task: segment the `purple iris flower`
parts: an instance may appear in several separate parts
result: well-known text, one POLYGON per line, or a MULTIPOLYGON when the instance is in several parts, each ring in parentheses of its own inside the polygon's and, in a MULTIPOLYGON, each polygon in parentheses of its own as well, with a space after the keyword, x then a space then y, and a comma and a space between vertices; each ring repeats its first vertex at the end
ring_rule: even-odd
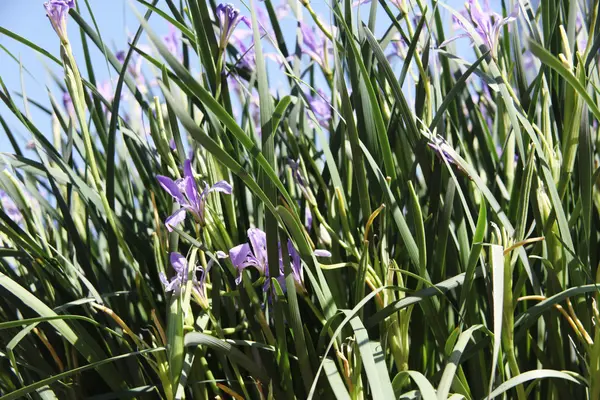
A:
POLYGON ((221 49, 225 49, 234 30, 240 21, 245 20, 248 25, 247 19, 240 14, 240 11, 231 4, 224 4, 222 3, 217 6, 215 14, 219 22, 220 30, 220 38, 219 43, 221 49))
MULTIPOLYGON (((245 243, 232 248, 229 252, 230 259, 238 271, 238 275, 236 278, 236 284, 240 284, 242 280, 242 273, 245 268, 252 267, 258 270, 261 276, 269 277, 268 254, 267 255, 266 234, 262 230, 255 228, 250 228, 247 233, 250 243, 245 243)), ((299 290, 304 291, 303 270, 301 259, 291 241, 288 240, 287 247, 288 253, 290 257, 292 271, 296 285, 299 290)), ((276 278, 285 291, 285 282, 281 252, 281 246, 279 246, 279 274, 276 278)), ((315 250, 314 255, 320 257, 330 257, 331 253, 326 250, 315 250)), ((268 280, 263 288, 265 290, 269 287, 268 280)))
POLYGON ((164 190, 168 192, 182 207, 176 211, 166 219, 165 224, 168 231, 172 232, 172 227, 177 225, 184 221, 187 213, 190 212, 203 226, 205 222, 205 213, 206 201, 209 193, 214 192, 219 192, 227 194, 232 194, 232 188, 229 183, 223 180, 218 182, 211 187, 204 181, 204 189, 200 190, 192 171, 191 162, 188 158, 184 163, 184 177, 175 181, 165 176, 157 175, 157 179, 164 190))
POLYGON ((269 271, 268 266, 268 259, 266 241, 266 234, 262 230, 255 228, 249 228, 247 234, 250 243, 241 244, 230 249, 229 254, 231 261, 238 271, 238 275, 236 278, 236 284, 240 285, 242 278, 242 272, 244 268, 252 267, 258 270, 261 275, 268 276, 269 271))
MULTIPOLYGON (((478 37, 491 52, 492 56, 496 57, 501 28, 508 23, 516 21, 519 13, 519 8, 517 4, 508 17, 504 18, 491 10, 487 1, 483 4, 486 6, 482 9, 477 0, 467 0, 465 6, 467 13, 460 13, 464 16, 469 16, 473 23, 473 26, 478 37)), ((439 47, 444 47, 449 43, 459 38, 468 37, 475 42, 475 36, 474 38, 465 24, 463 19, 453 16, 454 22, 466 32, 443 42, 439 47)))
POLYGON ((295 181, 301 186, 306 186, 306 182, 301 172, 299 161, 300 160, 296 161, 292 159, 288 159, 288 164, 292 170, 292 175, 295 181))
MULTIPOLYGON (((299 254, 291 242, 288 238, 287 248, 290 259, 290 264, 295 284, 297 291, 302 292, 307 292, 304 285, 303 274, 303 265, 299 254)), ((329 251, 320 249, 316 249, 314 252, 314 256, 328 258, 332 256, 329 251)), ((283 269, 281 265, 280 270, 281 277, 283 275, 283 269)))
POLYGON ((315 115, 317 120, 321 126, 325 128, 329 128, 329 124, 331 119, 331 106, 329 98, 323 90, 317 89, 316 95, 307 94, 308 104, 315 115))
POLYGON ((327 60, 327 54, 328 50, 327 45, 327 40, 321 31, 302 22, 300 22, 300 26, 302 34, 303 45, 301 47, 302 52, 311 58, 324 69, 328 69, 327 60))
MULTIPOLYGON (((177 294, 180 292, 182 287, 186 285, 188 278, 189 269, 187 260, 183 255, 177 252, 172 252, 170 255, 170 263, 176 273, 169 281, 166 276, 162 271, 159 275, 160 280, 163 283, 165 292, 173 292, 177 294)), ((214 262, 215 261, 211 258, 207 264, 206 270, 200 266, 196 266, 192 273, 192 290, 199 295, 200 301, 202 306, 207 307, 208 305, 206 290, 205 285, 207 275, 214 262), (200 273, 200 278, 197 277, 197 273, 200 273)), ((214 254, 219 258, 224 258, 228 256, 222 251, 218 251, 214 254)))
POLYGON ((67 41, 67 15, 70 9, 75 7, 75 0, 51 0, 43 4, 46 10, 46 12, 48 17, 54 29, 62 41, 67 41))
POLYGON ((176 273, 169 281, 166 276, 162 271, 159 275, 159 277, 164 286, 166 292, 172 292, 170 291, 178 292, 183 284, 187 281, 188 273, 187 260, 181 254, 173 251, 170 255, 170 261, 172 266, 176 273))

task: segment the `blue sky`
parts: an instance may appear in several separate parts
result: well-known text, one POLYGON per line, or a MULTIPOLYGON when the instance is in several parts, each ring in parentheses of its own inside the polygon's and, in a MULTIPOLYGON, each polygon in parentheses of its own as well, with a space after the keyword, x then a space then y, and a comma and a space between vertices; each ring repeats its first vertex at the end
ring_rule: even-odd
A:
MULTIPOLYGON (((59 55, 59 41, 46 18, 42 0, 0 0, 0 26, 24 37, 55 55, 59 55)), ((137 21, 130 5, 135 3, 128 0, 88 0, 104 40, 113 51, 126 47, 128 35, 133 33, 137 27, 137 21)), ((47 71, 47 67, 60 75, 61 71, 52 63, 25 46, 5 36, 0 34, 0 44, 10 51, 14 56, 20 59, 22 64, 32 75, 25 73, 23 79, 24 88, 29 98, 48 104, 46 90, 49 86, 60 99, 60 94, 47 71)), ((11 92, 21 92, 21 71, 18 64, 0 48, 0 75, 11 92)), ((92 47, 92 57, 99 82, 109 78, 109 74, 115 75, 114 71, 109 71, 103 58, 96 49, 92 47)), ((23 138, 27 138, 29 134, 10 113, 3 104, 0 104, 0 114, 6 119, 14 133, 23 138)), ((83 64, 80 37, 75 22, 69 22, 69 31, 76 58, 83 64)), ((50 119, 30 105, 31 114, 39 128, 45 132, 50 130, 50 119)), ((329 9, 325 0, 313 0, 311 3, 317 12, 324 16, 324 21, 329 21, 329 9)), ((154 16, 151 22, 154 30, 161 35, 169 31, 166 24, 159 16, 154 16)), ((13 152, 4 132, 0 128, 0 152, 13 152)), ((462 7, 463 0, 449 0, 448 4, 458 9, 462 7)), ((78 0, 87 21, 91 23, 84 1, 78 0)), ((294 24, 289 24, 290 28, 289 34, 293 35, 294 24)), ((365 15, 368 13, 368 6, 363 6, 365 15)), ((233 2, 244 10, 239 1, 233 2)), ((139 11, 144 9, 138 5, 139 11)))
MULTIPOLYGON (((55 55, 59 56, 59 41, 46 17, 42 0, 0 0, 0 26, 20 35, 55 55)), ((128 34, 134 33, 137 20, 127 0, 90 0, 89 2, 104 40, 112 50, 121 49, 126 46, 128 34)), ((54 64, 25 46, 7 37, 0 34, 0 45, 4 46, 16 57, 20 59, 22 64, 32 75, 25 73, 23 80, 27 96, 48 105, 46 90, 48 85, 60 100, 60 94, 47 71, 48 67, 57 74, 61 73, 60 69, 54 64)), ((19 65, 0 48, 0 75, 11 92, 21 91, 21 73, 19 65)), ((75 22, 69 22, 69 34, 76 58, 81 61, 83 67, 83 55, 79 33, 75 22)), ((109 79, 109 72, 103 57, 94 46, 91 50, 99 81, 109 79)), ((3 104, 0 104, 0 113, 8 122, 10 126, 19 136, 28 137, 28 133, 10 113, 3 104)), ((30 105, 31 114, 42 131, 50 129, 50 119, 30 105)), ((12 152, 12 149, 3 131, 0 131, 0 152, 12 152)), ((153 21, 154 29, 161 34, 167 32, 167 25, 156 17, 153 21)), ((86 20, 92 24, 86 8, 81 11, 86 16, 86 20)), ((80 7, 85 8, 85 2, 80 0, 80 7)), ((112 69, 110 74, 116 76, 112 69)))

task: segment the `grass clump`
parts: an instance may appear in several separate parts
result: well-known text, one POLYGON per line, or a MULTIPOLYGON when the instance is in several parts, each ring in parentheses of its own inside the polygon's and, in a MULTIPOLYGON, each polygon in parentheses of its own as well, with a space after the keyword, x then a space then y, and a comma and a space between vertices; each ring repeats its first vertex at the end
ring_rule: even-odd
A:
POLYGON ((599 258, 598 129, 599 118, 598 2, 585 0, 524 2, 469 1, 459 10, 437 1, 330 2, 323 11, 309 2, 218 4, 201 0, 137 2, 138 26, 124 51, 112 52, 91 20, 79 13, 91 6, 86 0, 49 0, 44 6, 59 40, 56 49, 45 49, 2 27, 0 33, 40 54, 51 65, 56 85, 45 101, 9 91, 0 76, 0 98, 12 118, 31 134, 26 149, 2 117, 0 121, 14 151, 2 154, 0 229, 0 391, 7 398, 198 398, 274 399, 508 398, 527 399, 600 398, 600 339, 597 286, 599 258), (97 50, 115 79, 99 82, 92 55, 97 50), (74 35, 82 36, 83 59, 73 56, 74 35), (155 21, 171 25, 167 38, 157 34, 155 21), (29 108, 41 110, 48 120, 32 119, 29 108))

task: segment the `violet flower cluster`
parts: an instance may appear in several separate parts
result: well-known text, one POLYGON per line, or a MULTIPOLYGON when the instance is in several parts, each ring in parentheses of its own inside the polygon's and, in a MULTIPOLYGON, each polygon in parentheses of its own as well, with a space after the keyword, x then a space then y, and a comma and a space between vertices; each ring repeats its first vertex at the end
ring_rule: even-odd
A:
POLYGON ((212 192, 219 192, 227 194, 232 194, 232 188, 229 183, 223 180, 218 182, 211 187, 205 181, 201 190, 194 176, 191 165, 191 160, 187 159, 183 165, 184 177, 175 181, 168 177, 160 175, 156 177, 163 189, 172 196, 175 201, 181 205, 181 208, 176 211, 166 219, 165 224, 168 230, 172 231, 174 226, 176 226, 185 220, 187 213, 191 213, 201 225, 205 225, 205 211, 208 194, 212 192))
MULTIPOLYGON (((205 269, 200 266, 195 266, 191 272, 186 259, 182 254, 173 251, 170 255, 170 262, 172 267, 175 271, 175 275, 169 280, 163 272, 158 275, 164 287, 165 292, 172 292, 176 294, 180 293, 182 287, 187 284, 190 271, 192 275, 192 290, 200 297, 200 303, 203 307, 207 307, 208 303, 205 284, 207 275, 214 263, 213 259, 209 260, 205 269), (200 278, 197 277, 199 272, 200 278)), ((217 258, 226 258, 227 256, 224 252, 219 251, 215 254, 217 258)))
MULTIPOLYGON (((241 283, 243 270, 249 267, 255 268, 261 276, 267 277, 267 281, 263 288, 266 292, 269 286, 268 278, 270 278, 266 238, 266 233, 259 229, 255 228, 251 228, 246 232, 250 243, 241 244, 229 250, 229 255, 232 263, 236 268, 238 272, 236 279, 238 285, 241 283)), ((290 260, 291 268, 296 288, 301 292, 305 292, 303 276, 303 266, 299 255, 289 238, 287 244, 287 249, 290 260)), ((284 274, 284 270, 281 245, 279 245, 279 275, 275 277, 281 285, 283 290, 286 290, 284 274)), ((320 257, 330 257, 331 253, 325 250, 317 250, 314 251, 314 255, 320 257)))
MULTIPOLYGON (((165 225, 169 231, 173 231, 173 227, 184 221, 187 213, 191 213, 203 226, 205 222, 206 202, 208 194, 212 192, 232 193, 232 187, 225 181, 221 181, 210 187, 205 181, 201 191, 192 171, 191 159, 186 159, 183 167, 184 177, 176 180, 157 174, 157 180, 164 190, 172 196, 174 200, 182 206, 165 220, 165 225)), ((160 273, 160 279, 165 288, 165 292, 173 292, 178 293, 188 280, 189 269, 186 258, 179 253, 173 252, 170 256, 170 262, 176 273, 169 281, 164 273, 160 273)), ((192 288, 199 297, 200 303, 204 308, 208 306, 205 286, 206 276, 214 262, 212 258, 207 264, 206 270, 198 266, 192 271, 192 288), (199 280, 195 274, 202 274, 199 280)), ((216 257, 221 258, 227 258, 226 253, 217 250, 216 257)))
MULTIPOLYGON (((295 285, 299 292, 305 293, 302 261, 298 252, 290 240, 284 245, 279 243, 278 276, 270 277, 266 235, 264 231, 251 227, 247 232, 248 242, 231 248, 228 255, 223 252, 215 253, 218 258, 229 257, 237 272, 236 283, 240 285, 244 269, 251 267, 257 270, 260 275, 266 278, 265 291, 269 288, 269 278, 276 278, 285 292, 287 289, 284 275, 283 256, 286 250, 289 257, 291 270, 295 285)), ((194 177, 191 160, 186 159, 183 166, 183 177, 175 180, 160 174, 156 177, 160 185, 181 207, 165 220, 165 226, 170 231, 183 222, 189 212, 203 227, 206 222, 206 203, 208 195, 213 191, 232 195, 232 187, 225 181, 221 181, 212 186, 205 183, 200 184, 194 177)), ((243 67, 255 69, 254 54, 251 44, 247 46, 245 42, 252 37, 252 30, 236 29, 240 22, 244 22, 251 29, 251 23, 232 4, 221 4, 216 8, 215 15, 220 29, 218 40, 219 46, 223 51, 230 42, 238 51, 242 57, 238 62, 243 67)), ((184 256, 178 253, 171 253, 170 260, 175 273, 170 280, 161 272, 160 279, 167 292, 179 292, 192 274, 194 292, 199 295, 203 305, 207 305, 205 284, 207 273, 214 260, 209 261, 206 270, 200 267, 190 268, 184 256)), ((306 25, 302 25, 303 37, 303 52, 320 65, 327 69, 327 41, 323 34, 306 25)), ((307 95, 308 103, 322 126, 328 127, 331 117, 331 107, 327 100, 328 96, 319 89, 315 95, 307 95)), ((303 188, 305 184, 297 163, 291 162, 294 177, 303 188)), ((330 257, 331 253, 325 250, 315 250, 314 255, 318 257, 330 257)), ((309 210, 305 218, 308 225, 312 225, 312 216, 309 210)), ((264 30, 267 25, 266 21, 261 21, 262 33, 270 33, 264 30)), ((265 19, 264 15, 259 15, 259 19, 265 19)), ((178 41, 173 40, 173 44, 178 45, 178 41)), ((173 52, 177 51, 174 45, 173 52)))
POLYGON ((220 31, 219 40, 219 45, 221 50, 225 49, 237 25, 243 20, 249 25, 247 18, 241 15, 239 10, 231 4, 226 4, 220 3, 216 9, 216 17, 219 22, 220 31))
POLYGON ((314 27, 308 25, 303 22, 300 22, 300 26, 302 34, 302 44, 301 49, 303 53, 307 55, 325 71, 329 71, 328 58, 328 54, 330 50, 327 44, 328 40, 322 32, 314 27))
POLYGON ((455 40, 466 37, 471 39, 472 43, 478 39, 491 51, 492 58, 497 56, 499 39, 502 27, 507 24, 516 21, 519 13, 519 5, 515 7, 508 17, 504 18, 500 15, 492 11, 487 1, 484 2, 484 7, 482 8, 477 0, 468 0, 465 4, 465 11, 461 12, 462 19, 455 15, 453 18, 458 27, 466 32, 447 40, 439 46, 442 47, 455 40), (464 22, 470 18, 473 24, 473 27, 468 27, 464 22))

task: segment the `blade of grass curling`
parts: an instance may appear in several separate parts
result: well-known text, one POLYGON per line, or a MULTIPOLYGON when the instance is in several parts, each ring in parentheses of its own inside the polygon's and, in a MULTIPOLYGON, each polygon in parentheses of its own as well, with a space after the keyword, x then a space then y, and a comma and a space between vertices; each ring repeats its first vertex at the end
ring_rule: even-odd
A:
POLYGON ((582 383, 570 375, 564 372, 546 369, 540 369, 525 372, 510 379, 498 386, 486 399, 492 399, 504 393, 513 388, 523 384, 528 381, 546 378, 550 378, 563 379, 578 384, 582 383))
POLYGON ((526 334, 528 328, 532 326, 540 315, 544 312, 550 310, 555 305, 568 298, 588 293, 600 293, 600 286, 596 284, 591 284, 569 288, 546 299, 528 309, 517 317, 514 324, 515 330, 518 326, 519 330, 514 336, 514 341, 517 342, 526 334))
MULTIPOLYGON (((380 356, 377 362, 373 354, 371 344, 366 330, 362 322, 358 316, 353 316, 350 322, 351 327, 353 331, 358 345, 362 363, 371 389, 372 395, 374 400, 380 399, 382 400, 394 398, 394 393, 388 373, 380 374, 379 366, 382 361, 385 369, 385 358, 380 356)), ((350 315, 350 311, 345 311, 346 316, 350 315)))
POLYGON ((75 319, 82 320, 96 326, 101 327, 102 325, 94 320, 90 318, 84 316, 76 315, 53 315, 51 316, 30 318, 5 322, 0 323, 0 330, 18 327, 23 327, 24 325, 37 324, 44 322, 48 322, 54 320, 68 320, 75 319))
POLYGON ((437 400, 444 400, 448 399, 449 392, 451 388, 456 372, 459 366, 461 357, 468 343, 471 339, 474 332, 484 327, 482 325, 475 325, 460 334, 459 338, 454 348, 442 375, 437 391, 437 400))
MULTIPOLYGON (((401 389, 399 386, 399 382, 404 379, 404 375, 407 375, 414 381, 418 388, 423 399, 436 399, 436 392, 433 386, 429 380, 421 373, 417 371, 410 371, 402 371, 397 374, 394 378, 392 382, 393 387, 396 388, 401 389)), ((398 399, 399 392, 395 390, 398 399)))
MULTIPOLYGON (((199 84, 168 50, 157 35, 153 31, 145 20, 136 12, 136 15, 151 41, 156 47, 159 52, 176 74, 194 94, 202 104, 204 104, 218 119, 222 123, 233 133, 236 138, 247 150, 251 156, 255 158, 268 177, 272 180, 277 188, 291 207, 295 209, 295 203, 287 191, 277 175, 264 156, 254 143, 239 126, 236 122, 209 92, 199 84)), ((186 114, 186 119, 191 119, 186 114)))
MULTIPOLYGON (((443 281, 414 293, 413 295, 404 297, 398 300, 392 302, 385 307, 374 314, 367 319, 365 325, 368 329, 372 328, 391 315, 413 304, 416 304, 426 298, 444 294, 462 285, 465 279, 465 272, 456 276, 443 281)), ((475 275, 476 279, 482 275, 481 270, 477 270, 475 275)))
POLYGON ((493 308, 493 344, 492 361, 488 393, 492 391, 495 376, 495 372, 501 345, 503 319, 505 275, 504 266, 504 260, 503 247, 496 244, 492 244, 490 258, 491 261, 490 265, 492 278, 493 308))
MULTIPOLYGON (((140 25, 130 43, 130 47, 125 56, 118 78, 113 100, 110 123, 108 131, 108 143, 106 159, 107 195, 110 204, 114 209, 114 190, 115 182, 114 178, 115 172, 116 135, 118 127, 119 113, 121 95, 125 79, 128 74, 129 64, 133 56, 135 47, 143 32, 143 29, 140 25)), ((148 10, 144 16, 144 20, 148 21, 153 10, 148 10)), ((153 0, 155 5, 159 0, 153 0)))

